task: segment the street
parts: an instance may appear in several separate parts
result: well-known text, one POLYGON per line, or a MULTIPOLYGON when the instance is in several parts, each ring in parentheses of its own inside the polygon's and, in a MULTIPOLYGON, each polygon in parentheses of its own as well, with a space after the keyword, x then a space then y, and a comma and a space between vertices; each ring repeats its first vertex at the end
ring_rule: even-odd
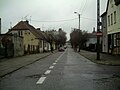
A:
POLYGON ((0 90, 120 90, 120 66, 112 66, 102 65, 96 64, 85 58, 78 53, 69 47, 63 52, 58 52, 40 60, 32 64, 26 66, 4 77, 0 80, 0 90))

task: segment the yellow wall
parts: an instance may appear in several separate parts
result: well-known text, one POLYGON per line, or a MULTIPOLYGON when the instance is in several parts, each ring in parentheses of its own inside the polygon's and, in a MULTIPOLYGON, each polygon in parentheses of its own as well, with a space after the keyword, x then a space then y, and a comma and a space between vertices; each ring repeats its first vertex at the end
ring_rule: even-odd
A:
MULTIPOLYGON (((23 38, 24 36, 23 40, 24 38, 23 42, 24 40, 24 45, 27 46, 29 45, 27 44, 31 45, 35 45, 35 46, 39 45, 39 40, 37 39, 36 38, 29 30, 25 30, 23 33, 23 38)), ((27 48, 27 47, 26 46, 26 48, 27 48)))
MULTIPOLYGON (((25 51, 29 50, 28 49, 28 45, 30 45, 30 51, 34 51, 37 50, 38 45, 40 49, 41 48, 40 45, 41 44, 42 45, 41 41, 39 39, 35 39, 38 38, 34 35, 28 30, 21 30, 22 32, 22 35, 19 36, 22 36, 23 38, 23 42, 25 51), (33 50, 33 48, 34 48, 34 49, 33 50)), ((19 35, 17 29, 16 31, 11 31, 10 33, 19 35)), ((20 31, 20 30, 19 30, 19 31, 20 31)))

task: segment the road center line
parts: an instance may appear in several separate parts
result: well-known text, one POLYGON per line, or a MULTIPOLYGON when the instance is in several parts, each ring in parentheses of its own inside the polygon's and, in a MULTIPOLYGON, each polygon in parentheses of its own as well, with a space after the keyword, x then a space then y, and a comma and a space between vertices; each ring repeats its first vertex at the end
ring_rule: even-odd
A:
POLYGON ((58 61, 59 60, 54 61, 57 63, 58 61))
POLYGON ((63 53, 58 57, 56 61, 57 61, 62 57, 65 52, 63 53))
POLYGON ((53 63, 53 65, 56 65, 56 63, 53 63))
POLYGON ((42 84, 46 78, 47 77, 41 77, 37 82, 36 84, 42 84))
MULTIPOLYGON (((45 81, 46 77, 42 76, 44 77, 42 77, 35 83, 37 84, 41 84, 45 81)), ((63 55, 65 52, 59 56, 55 62, 55 63, 52 64, 55 65, 58 61, 63 55)), ((50 74, 51 70, 48 70, 44 73, 45 75, 50 74)), ((53 69, 54 67, 54 66, 50 66, 49 69, 53 69)))
POLYGON ((54 67, 55 66, 50 66, 49 69, 53 69, 54 67))
POLYGON ((44 73, 45 75, 50 74, 51 70, 48 70, 44 73))

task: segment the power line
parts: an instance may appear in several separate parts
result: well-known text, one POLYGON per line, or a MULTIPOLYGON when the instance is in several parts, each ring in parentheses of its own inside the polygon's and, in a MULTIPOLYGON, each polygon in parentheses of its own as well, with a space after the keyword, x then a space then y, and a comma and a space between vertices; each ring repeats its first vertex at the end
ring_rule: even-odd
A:
POLYGON ((83 9, 82 4, 84 0, 81 1, 80 11, 82 12, 82 7, 83 9))
POLYGON ((81 10, 81 15, 83 13, 83 9, 84 10, 87 3, 87 0, 85 0, 85 2, 81 10))
MULTIPOLYGON (((63 22, 76 20, 79 18, 73 18, 71 19, 60 20, 52 21, 46 21, 34 20, 31 19, 31 21, 36 22, 63 22)), ((81 17, 81 18, 89 20, 96 21, 96 19, 84 17, 81 17)))
POLYGON ((93 18, 81 17, 81 18, 90 20, 95 21, 97 20, 93 18))
POLYGON ((88 0, 86 0, 81 13, 83 14, 83 12, 85 12, 88 2, 88 0))
POLYGON ((32 20, 30 21, 41 22, 59 22, 70 21, 78 19, 79 18, 74 18, 72 19, 68 19, 62 20, 50 21, 42 21, 36 20, 32 20))

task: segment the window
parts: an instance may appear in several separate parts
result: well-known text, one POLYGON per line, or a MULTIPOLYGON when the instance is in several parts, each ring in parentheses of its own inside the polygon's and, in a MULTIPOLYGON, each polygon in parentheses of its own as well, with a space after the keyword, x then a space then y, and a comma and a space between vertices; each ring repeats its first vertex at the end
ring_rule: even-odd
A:
POLYGON ((111 4, 113 0, 110 0, 110 2, 111 4))
POLYGON ((114 25, 116 22, 116 11, 114 11, 114 25))
POLYGON ((27 34, 27 31, 25 31, 25 34, 27 34))
POLYGON ((18 31, 18 35, 20 36, 20 31, 18 31))
POLYGON ((110 26, 110 16, 108 16, 108 26, 110 26))
POLYGON ((21 30, 21 35, 22 37, 23 33, 21 30))
POLYGON ((118 35, 114 34, 114 46, 118 45, 117 44, 116 39, 116 36, 118 35))
POLYGON ((113 25, 113 14, 111 14, 111 25, 113 25))
POLYGON ((42 40, 40 40, 39 45, 41 49, 42 47, 42 40))

